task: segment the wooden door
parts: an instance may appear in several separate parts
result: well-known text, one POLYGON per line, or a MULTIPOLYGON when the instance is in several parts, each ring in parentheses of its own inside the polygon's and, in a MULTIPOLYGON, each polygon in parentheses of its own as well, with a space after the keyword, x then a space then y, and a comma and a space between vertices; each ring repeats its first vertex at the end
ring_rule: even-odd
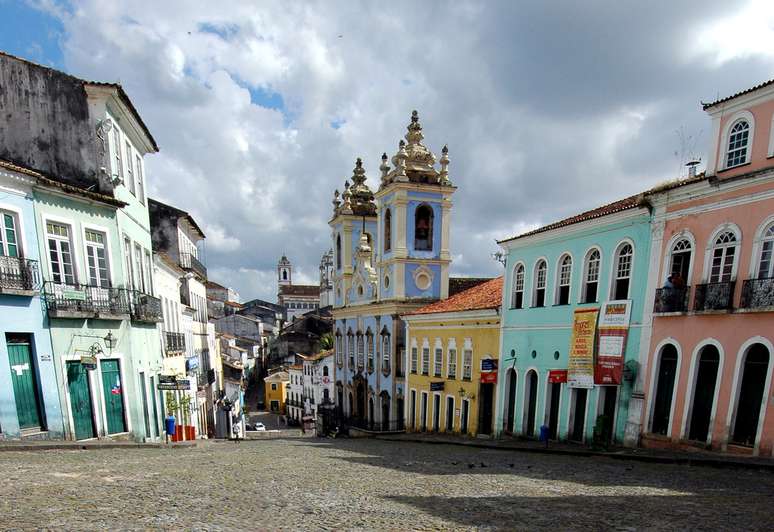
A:
POLYGON ((107 359, 101 361, 101 365, 104 400, 108 434, 112 434, 126 432, 123 397, 124 392, 121 381, 119 361, 115 359, 107 359))
POLYGON ((39 428, 41 424, 40 406, 35 377, 34 365, 32 360, 30 342, 26 341, 17 343, 8 342, 7 346, 11 371, 11 376, 19 425, 21 429, 34 428, 39 428))
POLYGON ((95 437, 93 418, 93 409, 88 376, 88 372, 80 362, 67 362, 67 366, 68 387, 76 441, 95 437))

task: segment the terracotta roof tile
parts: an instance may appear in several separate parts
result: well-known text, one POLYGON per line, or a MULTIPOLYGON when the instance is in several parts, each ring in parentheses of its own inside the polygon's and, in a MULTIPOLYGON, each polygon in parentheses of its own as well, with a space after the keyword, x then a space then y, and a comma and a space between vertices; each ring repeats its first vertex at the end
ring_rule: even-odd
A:
POLYGON ((733 99, 746 94, 753 92, 757 90, 774 84, 774 79, 766 81, 747 89, 741 91, 726 97, 724 97, 709 103, 701 102, 703 110, 706 110, 719 104, 733 99))
POLYGON ((448 293, 449 297, 469 289, 475 286, 493 279, 490 277, 484 278, 462 277, 449 277, 448 293))
POLYGON ((430 314, 435 313, 456 312, 474 310, 494 309, 501 307, 503 280, 502 276, 475 286, 448 298, 420 308, 406 315, 430 314))
POLYGON ((304 296, 319 296, 320 291, 320 287, 317 285, 284 285, 279 287, 279 295, 304 296))

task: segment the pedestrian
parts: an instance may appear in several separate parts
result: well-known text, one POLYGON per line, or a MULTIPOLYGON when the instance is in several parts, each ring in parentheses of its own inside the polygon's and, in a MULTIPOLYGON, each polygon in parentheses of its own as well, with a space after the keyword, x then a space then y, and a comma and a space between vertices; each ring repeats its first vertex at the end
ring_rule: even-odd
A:
POLYGON ((663 288, 667 289, 671 289, 675 288, 674 284, 673 283, 673 275, 669 275, 663 287, 663 288))
POLYGON ((674 288, 679 290, 685 288, 685 281, 682 276, 680 272, 676 272, 671 276, 672 282, 672 284, 674 288))

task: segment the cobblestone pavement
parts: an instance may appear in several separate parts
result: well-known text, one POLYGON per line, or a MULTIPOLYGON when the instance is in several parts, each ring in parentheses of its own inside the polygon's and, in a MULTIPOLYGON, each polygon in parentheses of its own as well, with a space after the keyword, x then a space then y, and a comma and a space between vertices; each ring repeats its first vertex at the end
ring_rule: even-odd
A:
POLYGON ((209 530, 261 529, 524 529, 547 528, 596 530, 603 529, 774 529, 774 474, 750 471, 636 463, 599 458, 578 458, 448 446, 371 440, 329 440, 288 438, 240 442, 207 442, 192 448, 78 450, 0 453, 0 529, 186 529, 209 530))

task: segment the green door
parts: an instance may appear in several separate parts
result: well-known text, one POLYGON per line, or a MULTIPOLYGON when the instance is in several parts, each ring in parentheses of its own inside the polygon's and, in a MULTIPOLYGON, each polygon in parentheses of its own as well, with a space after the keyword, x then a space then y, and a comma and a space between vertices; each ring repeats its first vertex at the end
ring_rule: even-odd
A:
POLYGON ((13 388, 20 429, 41 427, 40 407, 36 388, 34 366, 31 359, 31 350, 29 341, 22 343, 7 343, 13 388))
POLYGON ((93 420, 93 412, 88 375, 88 370, 79 362, 67 362, 68 389, 70 397, 70 401, 74 425, 75 437, 78 440, 92 438, 95 436, 93 420))
POLYGON ((124 392, 121 381, 119 361, 115 359, 107 359, 101 361, 101 365, 105 411, 107 422, 108 434, 112 434, 126 432, 123 397, 124 392))
POLYGON ((153 414, 155 434, 157 437, 160 436, 159 427, 159 416, 157 404, 154 391, 155 389, 155 380, 153 375, 150 378, 151 399, 153 403, 153 414))

